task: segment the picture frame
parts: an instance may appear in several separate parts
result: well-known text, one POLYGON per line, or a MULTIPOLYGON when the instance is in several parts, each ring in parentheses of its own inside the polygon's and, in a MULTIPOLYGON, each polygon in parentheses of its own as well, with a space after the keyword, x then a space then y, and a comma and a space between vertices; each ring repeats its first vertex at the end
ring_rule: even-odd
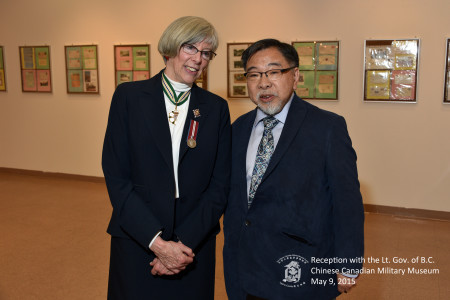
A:
POLYGON ((245 73, 241 59, 243 51, 248 48, 252 43, 227 43, 227 90, 228 98, 248 98, 248 93, 246 81, 244 74, 245 73))
POLYGON ((4 50, 3 46, 0 46, 0 92, 5 92, 7 91, 6 84, 6 77, 4 59, 4 50))
POLYGON ((416 86, 417 88, 418 67, 420 48, 420 39, 396 39, 394 40, 365 40, 364 57, 364 94, 363 101, 368 102, 384 102, 407 103, 416 103, 417 99, 416 86))
POLYGON ((338 89, 339 55, 340 41, 295 41, 291 44, 297 51, 299 58, 299 83, 298 81, 296 92, 299 97, 309 100, 338 100, 338 89))
POLYGON ((446 52, 445 71, 444 90, 444 96, 443 103, 445 104, 449 104, 450 102, 450 38, 447 38, 446 43, 446 52))
POLYGON ((51 93, 52 91, 51 69, 50 64, 50 46, 19 46, 20 70, 21 78, 22 92, 32 92, 51 93))
POLYGON ((68 94, 99 94, 99 83, 98 60, 98 49, 97 45, 71 45, 65 47, 66 84, 68 94))
POLYGON ((145 80, 150 78, 150 44, 141 44, 125 45, 121 44, 119 45, 114 45, 115 85, 116 87, 123 82, 145 80))

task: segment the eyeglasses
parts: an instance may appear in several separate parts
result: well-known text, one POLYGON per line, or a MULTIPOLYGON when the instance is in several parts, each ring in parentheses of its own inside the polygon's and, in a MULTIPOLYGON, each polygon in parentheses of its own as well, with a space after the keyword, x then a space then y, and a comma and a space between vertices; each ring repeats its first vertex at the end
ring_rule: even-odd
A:
POLYGON ((247 81, 252 82, 256 82, 260 80, 263 74, 265 74, 267 78, 271 81, 275 81, 281 78, 281 75, 286 72, 292 69, 296 68, 296 66, 295 66, 283 69, 274 69, 263 72, 250 72, 244 73, 244 75, 247 79, 247 81))
POLYGON ((181 47, 186 54, 193 55, 197 54, 199 51, 201 54, 201 56, 203 59, 208 61, 213 59, 217 54, 212 51, 201 50, 197 49, 194 45, 189 44, 185 44, 181 46, 181 47))

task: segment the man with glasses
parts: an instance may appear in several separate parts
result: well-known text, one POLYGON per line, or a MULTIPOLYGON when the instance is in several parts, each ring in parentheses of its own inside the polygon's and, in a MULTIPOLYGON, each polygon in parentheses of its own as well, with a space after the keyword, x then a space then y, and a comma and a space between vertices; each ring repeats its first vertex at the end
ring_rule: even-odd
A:
POLYGON ((348 292, 354 284, 362 266, 364 216, 356 165, 356 157, 343 117, 320 109, 300 99, 295 93, 299 76, 299 60, 297 52, 292 46, 273 39, 266 39, 254 43, 241 55, 250 99, 257 105, 256 109, 238 118, 232 125, 232 165, 231 188, 224 220, 225 243, 223 252, 226 288, 229 299, 235 300, 256 299, 331 299, 343 292, 348 292))
POLYGON ((198 17, 182 17, 171 23, 161 36, 158 49, 167 67, 149 80, 123 83, 117 87, 112 100, 104 143, 102 165, 113 211, 108 230, 111 237, 111 248, 108 299, 161 299, 176 300, 181 299, 210 300, 214 298, 215 262, 216 235, 219 231, 219 221, 226 204, 229 185, 231 150, 231 130, 228 106, 225 100, 196 86, 195 82, 214 57, 218 44, 218 33, 208 21, 198 17))

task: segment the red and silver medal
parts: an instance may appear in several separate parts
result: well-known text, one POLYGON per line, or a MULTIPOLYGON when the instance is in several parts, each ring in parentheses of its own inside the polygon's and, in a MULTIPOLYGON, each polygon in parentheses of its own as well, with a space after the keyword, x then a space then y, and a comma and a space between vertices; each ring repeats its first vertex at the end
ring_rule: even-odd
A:
POLYGON ((187 139, 187 144, 189 148, 195 148, 197 144, 196 140, 198 131, 198 128, 199 122, 195 121, 196 120, 191 120, 190 122, 189 133, 187 139))

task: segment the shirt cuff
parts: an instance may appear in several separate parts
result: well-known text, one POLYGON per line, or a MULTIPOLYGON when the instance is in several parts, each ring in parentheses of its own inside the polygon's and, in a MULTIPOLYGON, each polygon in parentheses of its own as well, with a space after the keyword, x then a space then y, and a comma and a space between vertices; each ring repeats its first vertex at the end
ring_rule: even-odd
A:
POLYGON ((154 237, 151 241, 149 245, 149 249, 150 249, 156 238, 160 236, 162 232, 163 231, 159 231, 154 237))

